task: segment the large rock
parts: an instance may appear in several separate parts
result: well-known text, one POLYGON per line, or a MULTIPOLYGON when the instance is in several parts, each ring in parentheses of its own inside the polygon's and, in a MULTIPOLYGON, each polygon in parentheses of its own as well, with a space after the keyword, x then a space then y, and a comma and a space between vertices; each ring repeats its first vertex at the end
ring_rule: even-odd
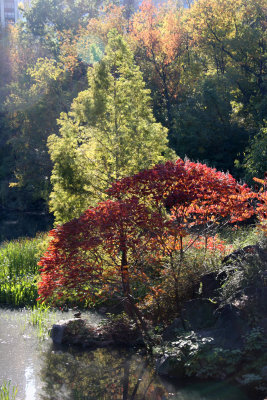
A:
POLYGON ((267 381, 267 366, 263 366, 265 367, 262 367, 260 373, 262 377, 265 381, 266 383, 267 381))
POLYGON ((84 347, 102 347, 108 345, 112 343, 112 339, 109 337, 103 337, 97 328, 87 325, 86 321, 82 319, 70 319, 68 320, 63 320, 53 325, 51 332, 51 337, 54 343, 57 344, 80 345, 84 347))
POLYGON ((248 333, 249 329, 248 322, 243 316, 240 310, 236 307, 231 304, 227 304, 216 311, 215 316, 217 319, 214 329, 213 335, 215 343, 225 348, 230 349, 240 348, 243 347, 244 341, 243 339, 244 335, 248 333))
POLYGON ((173 378, 183 378, 185 375, 185 360, 181 353, 181 355, 180 356, 176 355, 176 356, 166 354, 161 357, 161 358, 157 360, 156 366, 156 370, 159 375, 163 376, 167 376, 173 378))
POLYGON ((258 285, 258 286, 254 285, 256 286, 249 286, 243 289, 242 294, 244 300, 245 298, 247 313, 253 315, 254 319, 257 323, 263 319, 267 319, 267 286, 262 286, 258 285))
POLYGON ((199 294, 204 298, 213 298, 218 296, 218 292, 227 276, 227 274, 225 273, 221 273, 219 277, 217 272, 211 272, 206 274, 205 274, 201 277, 199 290, 199 294))
POLYGON ((262 248, 257 245, 250 245, 235 251, 230 254, 223 259, 222 263, 225 265, 233 264, 238 267, 238 264, 242 265, 245 260, 253 260, 258 259, 258 263, 259 262, 267 267, 267 249, 262 248))
POLYGON ((184 326, 181 318, 175 318, 171 325, 166 328, 163 332, 162 336, 163 340, 168 341, 174 340, 180 335, 184 332, 184 326))
POLYGON ((144 345, 144 342, 138 330, 131 326, 128 326, 124 324, 119 324, 113 323, 100 326, 95 326, 88 324, 84 319, 71 319, 67 320, 63 320, 53 325, 51 332, 51 338, 55 344, 79 345, 86 348, 105 347, 111 345, 120 345, 130 347, 136 346, 139 347, 144 345))
POLYGON ((241 311, 236 307, 231 304, 224 305, 216 310, 216 305, 206 300, 199 299, 188 302, 186 304, 182 314, 186 330, 193 330, 202 338, 212 338, 211 343, 213 346, 220 347, 227 349, 233 349, 242 348, 244 344, 244 336, 249 332, 250 328, 246 319, 241 311))
POLYGON ((217 305, 207 299, 195 299, 189 301, 185 303, 184 308, 182 311, 181 315, 185 329, 186 330, 195 330, 202 329, 210 327, 215 324, 216 320, 214 313, 217 307, 217 305))
POLYGON ((79 333, 85 329, 85 321, 81 319, 71 319, 67 320, 62 320, 57 323, 53 325, 50 336, 55 344, 61 344, 73 342, 74 336, 75 336, 79 333))
POLYGON ((261 319, 258 322, 258 326, 263 329, 263 331, 267 338, 267 319, 266 317, 261 319))

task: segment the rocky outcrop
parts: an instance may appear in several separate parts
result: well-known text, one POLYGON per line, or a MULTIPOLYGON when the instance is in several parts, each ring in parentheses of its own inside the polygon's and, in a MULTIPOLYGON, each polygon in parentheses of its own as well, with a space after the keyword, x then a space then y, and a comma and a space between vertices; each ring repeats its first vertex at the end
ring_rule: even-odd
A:
POLYGON ((73 318, 75 319, 63 320, 53 325, 50 335, 54 343, 58 345, 77 345, 86 348, 90 348, 105 347, 113 345, 121 345, 129 347, 136 346, 141 346, 144 344, 143 340, 138 331, 134 326, 124 324, 121 322, 118 330, 118 322, 106 322, 99 326, 90 325, 86 320, 79 318, 80 319, 73 318))
POLYGON ((107 334, 103 334, 100 329, 93 326, 88 325, 86 321, 82 319, 71 319, 67 320, 62 320, 52 326, 51 333, 51 337, 54 343, 59 345, 63 344, 72 345, 78 345, 89 348, 102 347, 114 344, 113 340, 111 336, 107 334))
POLYGON ((215 312, 217 307, 216 303, 211 302, 209 299, 205 299, 199 298, 201 299, 194 299, 186 302, 182 311, 181 316, 184 326, 184 328, 186 331, 202 329, 208 328, 214 325, 216 321, 215 312))
MULTIPOLYGON (((162 334, 163 344, 154 349, 157 358, 156 369, 160 375, 176 378, 183 378, 187 376, 194 376, 200 378, 230 379, 250 388, 257 388, 267 393, 267 285, 265 278, 267 267, 267 252, 257 246, 249 246, 225 258, 221 271, 209 273, 202 276, 200 286, 196 291, 198 298, 185 302, 181 314, 162 334), (255 266, 246 272, 248 276, 232 290, 229 296, 223 294, 222 286, 227 285, 230 280, 235 278, 235 274, 246 268, 248 262, 255 266)), ((79 345, 85 348, 91 348, 115 345, 133 346, 140 347, 144 342, 137 329, 123 320, 117 319, 99 327, 88 325, 84 319, 72 319, 65 321, 61 321, 53 326, 51 334, 54 343, 58 344, 79 345)))
POLYGON ((199 297, 185 303, 180 318, 176 318, 173 322, 163 333, 164 344, 158 357, 156 366, 157 372, 161 375, 179 378, 186 376, 194 376, 202 378, 232 379, 247 387, 257 388, 267 393, 267 300, 267 283, 265 277, 267 273, 267 251, 257 246, 249 246, 235 252, 224 259, 222 270, 218 273, 212 272, 202 276, 200 285, 195 292, 199 297), (236 285, 228 297, 223 295, 223 288, 232 278, 236 285), (235 283, 235 274, 241 273, 245 270, 245 275, 240 275, 243 279, 240 285, 235 283))
POLYGON ((162 337, 164 341, 170 341, 174 340, 185 331, 183 322, 181 318, 176 318, 172 323, 171 325, 166 328, 163 332, 162 337))

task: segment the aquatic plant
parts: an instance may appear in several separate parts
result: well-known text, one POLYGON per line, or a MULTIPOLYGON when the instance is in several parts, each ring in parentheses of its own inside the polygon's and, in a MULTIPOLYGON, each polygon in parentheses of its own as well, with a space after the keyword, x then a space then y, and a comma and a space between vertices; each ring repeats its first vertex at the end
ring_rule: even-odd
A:
POLYGON ((29 324, 35 328, 37 337, 41 340, 46 340, 44 339, 48 338, 49 333, 49 329, 50 329, 53 322, 55 322, 56 318, 55 312, 52 311, 49 306, 48 306, 44 304, 37 304, 31 309, 27 319, 29 324))
POLYGON ((4 381, 2 385, 0 387, 0 400, 15 400, 15 399, 17 395, 17 387, 13 386, 11 388, 11 382, 9 381, 4 381))

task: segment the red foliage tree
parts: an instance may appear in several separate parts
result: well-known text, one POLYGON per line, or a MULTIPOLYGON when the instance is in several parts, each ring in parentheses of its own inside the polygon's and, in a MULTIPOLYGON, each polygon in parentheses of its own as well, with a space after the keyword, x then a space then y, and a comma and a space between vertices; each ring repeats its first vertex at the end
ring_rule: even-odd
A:
MULTIPOLYGON (((142 318, 132 296, 135 288, 141 283, 151 291, 160 290, 160 285, 153 286, 150 275, 156 276, 164 264, 166 257, 172 258, 173 253, 179 251, 183 254, 183 237, 195 231, 197 239, 207 229, 223 221, 234 222, 250 218, 255 212, 250 200, 256 196, 247 186, 238 184, 231 175, 222 173, 201 164, 179 160, 175 163, 168 162, 114 183, 108 193, 116 200, 100 203, 96 208, 90 208, 80 217, 54 229, 49 233, 53 237, 47 251, 40 261, 42 280, 39 284, 39 292, 40 300, 59 297, 73 297, 80 299, 92 300, 96 297, 109 296, 113 293, 123 297, 126 311, 143 325, 142 318)), ((175 270, 173 265, 173 275, 176 280, 175 270)))
POLYGON ((176 236, 184 236, 188 230, 198 226, 209 230, 220 222, 228 222, 232 223, 244 220, 249 218, 255 213, 251 200, 257 195, 251 191, 247 185, 240 185, 236 181, 230 174, 220 172, 208 167, 204 164, 187 161, 183 162, 180 158, 176 163, 168 162, 164 165, 157 165, 152 169, 144 171, 132 177, 128 177, 114 183, 108 192, 110 196, 117 198, 125 198, 138 197, 139 202, 143 203, 152 208, 160 213, 165 213, 166 209, 170 211, 170 218, 166 218, 166 231, 168 235, 172 233, 176 236))

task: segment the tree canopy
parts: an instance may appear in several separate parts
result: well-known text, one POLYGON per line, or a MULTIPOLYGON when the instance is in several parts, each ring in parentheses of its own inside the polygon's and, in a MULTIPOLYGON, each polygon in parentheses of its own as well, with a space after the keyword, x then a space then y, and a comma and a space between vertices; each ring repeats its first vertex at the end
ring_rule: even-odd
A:
POLYGON ((59 136, 55 135, 49 137, 49 148, 53 165, 52 179, 53 187, 50 204, 58 222, 65 222, 74 217, 78 217, 85 209, 106 197, 105 191, 112 181, 137 172, 174 156, 174 152, 168 148, 167 129, 155 121, 150 104, 151 100, 149 91, 145 86, 139 67, 135 65, 132 53, 124 40, 115 30, 109 34, 109 40, 104 58, 92 68, 88 70, 88 77, 89 89, 79 93, 73 103, 69 114, 62 114, 59 123, 61 127, 59 136))
MULTIPOLYGON (((266 165, 256 155, 265 144, 266 95, 266 0, 260 0, 206 0, 180 2, 174 1, 155 4, 147 0, 138 7, 136 2, 128 1, 121 3, 104 1, 34 0, 29 8, 25 8, 23 20, 1 33, 1 45, 0 90, 2 103, 0 119, 1 130, 0 139, 3 146, 10 154, 0 159, 0 190, 2 205, 24 209, 39 207, 46 209, 51 187, 50 182, 52 167, 46 143, 52 133, 58 136, 59 126, 56 122, 62 112, 66 113, 68 122, 75 119, 71 114, 79 111, 84 122, 88 118, 83 109, 85 92, 74 102, 77 95, 87 89, 87 69, 92 80, 94 63, 102 60, 110 33, 114 28, 120 33, 132 54, 135 68, 139 67, 146 88, 150 90, 150 107, 157 123, 168 129, 168 138, 170 146, 178 156, 200 161, 224 171, 228 171, 239 179, 245 179, 252 184, 253 175, 262 178, 266 165)), ((106 69, 102 67, 102 76, 109 68, 106 58, 106 69)))

